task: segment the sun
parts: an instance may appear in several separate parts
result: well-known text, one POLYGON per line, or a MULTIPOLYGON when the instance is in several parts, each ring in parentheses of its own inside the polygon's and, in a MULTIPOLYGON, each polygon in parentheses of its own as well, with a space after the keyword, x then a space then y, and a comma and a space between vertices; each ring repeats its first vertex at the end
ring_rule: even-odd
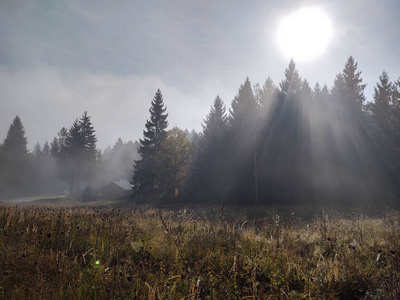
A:
POLYGON ((306 7, 287 16, 282 19, 277 34, 277 42, 283 54, 286 58, 292 58, 297 61, 308 61, 313 59, 324 53, 332 38, 333 33, 331 20, 329 18, 322 10, 316 7, 306 7))

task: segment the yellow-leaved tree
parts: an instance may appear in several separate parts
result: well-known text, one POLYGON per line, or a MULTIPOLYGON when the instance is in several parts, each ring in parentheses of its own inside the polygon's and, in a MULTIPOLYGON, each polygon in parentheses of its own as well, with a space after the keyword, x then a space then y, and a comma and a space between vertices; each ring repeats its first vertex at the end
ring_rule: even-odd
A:
POLYGON ((157 185, 165 192, 167 197, 173 202, 174 202, 178 194, 179 189, 183 184, 187 177, 190 160, 190 142, 183 131, 177 127, 175 127, 168 131, 165 139, 161 144, 161 148, 156 157, 156 165, 157 185))

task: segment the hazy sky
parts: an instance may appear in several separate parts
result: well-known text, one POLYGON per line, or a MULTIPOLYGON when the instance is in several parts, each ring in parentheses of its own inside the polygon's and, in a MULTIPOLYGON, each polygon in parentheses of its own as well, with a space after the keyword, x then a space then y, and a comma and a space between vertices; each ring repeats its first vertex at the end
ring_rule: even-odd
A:
POLYGON ((281 1, 134 1, 78 0, 58 1, 0 0, 0 141, 4 140, 10 124, 16 115, 20 116, 25 128, 30 149, 37 142, 51 141, 62 127, 68 127, 86 110, 92 118, 101 149, 116 142, 119 136, 125 141, 141 138, 151 101, 157 89, 161 89, 169 114, 170 128, 175 125, 181 128, 201 130, 201 123, 217 95, 229 106, 240 85, 248 76, 252 83, 263 84, 268 75, 278 84, 289 62, 277 46, 276 33, 283 17, 306 6, 317 6, 329 16, 333 25, 333 39, 324 54, 310 61, 296 63, 301 76, 308 79, 312 86, 317 82, 331 86, 336 74, 341 72, 348 57, 352 54, 358 63, 364 80, 368 85, 366 92, 368 100, 372 98, 373 87, 384 68, 393 80, 400 77, 400 17, 400 0, 281 1))

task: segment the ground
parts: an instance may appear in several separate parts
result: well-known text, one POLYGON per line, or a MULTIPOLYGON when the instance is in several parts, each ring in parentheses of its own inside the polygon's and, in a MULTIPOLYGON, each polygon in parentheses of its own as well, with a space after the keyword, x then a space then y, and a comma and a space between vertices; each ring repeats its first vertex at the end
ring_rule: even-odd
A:
POLYGON ((121 202, 81 203, 66 199, 52 201, 48 199, 18 205, 7 203, 0 204, 0 299, 182 299, 395 299, 400 297, 400 213, 396 211, 382 211, 369 214, 359 211, 343 213, 332 210, 313 210, 296 207, 262 207, 182 206, 158 208, 128 205, 121 202))

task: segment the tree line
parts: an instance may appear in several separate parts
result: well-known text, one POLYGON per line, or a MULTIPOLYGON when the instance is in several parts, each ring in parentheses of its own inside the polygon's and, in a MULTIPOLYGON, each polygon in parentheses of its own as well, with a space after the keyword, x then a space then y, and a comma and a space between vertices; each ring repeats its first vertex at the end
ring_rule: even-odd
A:
POLYGON ((289 64, 280 83, 276 84, 268 77, 263 85, 252 85, 247 77, 228 108, 218 95, 202 124, 201 133, 184 131, 176 127, 168 130, 168 115, 161 91, 157 91, 152 101, 142 138, 137 142, 124 143, 120 138, 113 148, 109 147, 103 154, 96 149, 95 131, 86 111, 68 130, 63 127, 51 144, 36 145, 32 154, 27 152, 25 133, 20 119, 16 116, 0 149, 0 184, 14 191, 38 189, 37 180, 44 186, 55 178, 60 182, 49 185, 58 189, 61 183, 67 184, 71 193, 81 190, 83 186, 96 185, 100 180, 98 175, 102 173, 107 180, 130 177, 133 201, 145 203, 169 203, 179 201, 198 203, 272 204, 311 204, 320 202, 346 205, 360 203, 373 204, 376 200, 394 203, 399 195, 400 165, 400 79, 392 82, 386 72, 382 73, 374 89, 373 101, 367 102, 364 93, 365 86, 356 61, 351 56, 345 64, 343 71, 337 75, 331 88, 318 84, 312 88, 306 79, 301 78, 293 60, 289 64), (45 169, 39 173, 48 178, 39 178, 28 173, 28 165, 45 169))
POLYGON ((336 75, 333 87, 321 86, 318 82, 312 89, 306 79, 302 79, 293 60, 285 71, 283 80, 277 85, 268 77, 262 86, 258 84, 252 86, 248 78, 242 83, 228 110, 218 95, 202 124, 202 132, 193 136, 190 144, 177 128, 167 131, 167 113, 159 90, 154 97, 139 149, 141 159, 136 161, 131 181, 134 188, 134 198, 144 201, 175 201, 178 196, 183 201, 197 203, 274 204, 303 204, 326 203, 340 205, 384 203, 393 204, 399 195, 400 168, 399 164, 400 136, 400 79, 391 83, 386 72, 382 73, 374 90, 373 101, 367 102, 364 93, 365 85, 354 57, 349 57, 342 72, 336 75), (171 176, 166 182, 165 175, 171 176), (164 155, 167 148, 169 156, 164 155))

